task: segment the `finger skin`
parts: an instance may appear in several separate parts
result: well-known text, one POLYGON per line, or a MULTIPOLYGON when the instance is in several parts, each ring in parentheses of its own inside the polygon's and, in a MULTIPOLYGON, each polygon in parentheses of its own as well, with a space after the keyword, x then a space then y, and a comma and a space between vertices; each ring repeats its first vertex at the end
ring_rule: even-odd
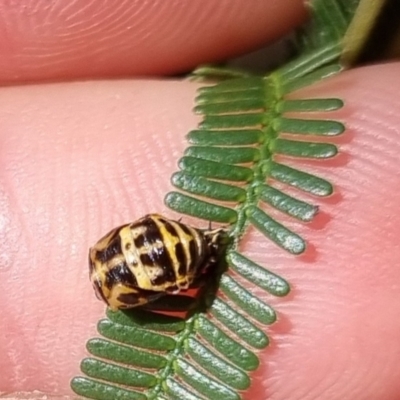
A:
MULTIPOLYGON (((40 391, 53 395, 70 395, 69 380, 79 373, 79 362, 86 354, 85 341, 94 336, 96 323, 104 314, 104 305, 96 299, 88 281, 87 250, 99 237, 115 226, 155 211, 174 216, 163 204, 163 197, 170 188, 169 180, 186 145, 184 135, 196 126, 198 118, 191 112, 196 86, 188 82, 141 80, 79 83, 7 88, 0 90, 0 140, 1 146, 0 203, 1 248, 0 279, 0 326, 5 327, 0 344, 0 392, 40 391)), ((263 363, 255 374, 251 390, 244 395, 244 399, 300 399, 304 400, 371 399, 396 400, 400 391, 400 372, 397 366, 400 353, 400 322, 397 317, 400 310, 398 263, 400 252, 398 241, 400 218, 398 211, 400 177, 398 165, 400 124, 398 92, 400 87, 399 63, 350 71, 295 95, 315 97, 338 97, 345 100, 345 109, 324 116, 344 121, 348 131, 336 140, 342 154, 333 160, 320 163, 279 160, 325 177, 335 184, 335 194, 328 199, 315 199, 300 193, 295 195, 320 205, 320 213, 313 224, 303 225, 279 216, 282 221, 306 238, 308 245, 306 253, 298 257, 288 255, 252 230, 242 240, 242 249, 247 255, 286 278, 293 286, 288 298, 277 299, 251 288, 277 309, 279 321, 267 329, 272 345, 260 354, 263 363)))
POLYGON ((341 111, 326 117, 343 121, 346 125, 346 133, 337 139, 341 154, 333 161, 320 164, 312 162, 289 162, 304 170, 314 172, 335 184, 335 195, 325 200, 316 199, 320 206, 320 214, 310 226, 293 223, 292 228, 308 240, 308 250, 296 260, 276 249, 272 250, 259 236, 250 235, 247 250, 256 258, 288 279, 292 286, 292 293, 287 299, 274 301, 281 319, 270 331, 273 342, 264 363, 257 373, 257 380, 263 388, 261 397, 256 384, 253 388, 260 397, 270 399, 335 400, 339 399, 398 400, 400 391, 400 371, 398 367, 400 322, 397 316, 400 308, 399 246, 400 216, 398 209, 400 198, 400 176, 398 162, 400 124, 398 92, 400 88, 400 63, 350 71, 298 94, 298 96, 344 98, 345 106, 341 111))
POLYGON ((224 60, 232 56, 248 52, 285 34, 305 20, 306 14, 303 0, 253 0, 245 2, 236 0, 210 1, 199 0, 151 1, 114 0, 96 1, 76 0, 72 2, 55 1, 51 2, 12 2, 0 0, 0 83, 45 80, 49 81, 92 77, 174 74, 189 71, 199 64, 224 60))

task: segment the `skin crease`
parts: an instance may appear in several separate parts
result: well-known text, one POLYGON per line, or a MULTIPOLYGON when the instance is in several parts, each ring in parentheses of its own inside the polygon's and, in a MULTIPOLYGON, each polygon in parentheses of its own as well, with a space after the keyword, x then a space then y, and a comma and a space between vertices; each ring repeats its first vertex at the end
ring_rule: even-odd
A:
MULTIPOLYGON (((104 306, 95 298, 87 276, 87 248, 112 227, 153 211, 171 214, 162 203, 163 196, 170 189, 169 178, 186 145, 183 136, 199 122, 191 111, 197 86, 191 82, 131 80, 127 81, 104 81, 5 88, 0 91, 0 171, 0 227, 3 239, 0 249, 0 326, 4 327, 0 344, 0 389, 8 399, 43 398, 35 395, 16 395, 11 393, 41 391, 55 399, 70 395, 69 379, 79 373, 79 362, 86 355, 84 342, 95 334, 95 324, 104 314, 104 306)), ((341 152, 337 158, 324 163, 284 161, 324 176, 335 184, 335 194, 327 199, 316 199, 300 194, 301 198, 320 204, 320 213, 314 223, 304 226, 279 217, 306 238, 309 245, 306 253, 299 257, 289 256, 252 230, 242 242, 244 252, 289 281, 294 289, 286 299, 275 299, 253 289, 278 310, 279 321, 267 329, 272 342, 270 348, 260 354, 262 365, 253 376, 253 384, 245 399, 335 400, 339 399, 398 400, 400 391, 399 353, 400 311, 398 264, 400 249, 397 243, 400 216, 397 211, 400 195, 393 189, 399 186, 398 160, 400 64, 354 70, 295 94, 299 97, 341 97, 347 102, 344 109, 323 117, 342 120, 347 125, 347 132, 336 140, 341 152)))

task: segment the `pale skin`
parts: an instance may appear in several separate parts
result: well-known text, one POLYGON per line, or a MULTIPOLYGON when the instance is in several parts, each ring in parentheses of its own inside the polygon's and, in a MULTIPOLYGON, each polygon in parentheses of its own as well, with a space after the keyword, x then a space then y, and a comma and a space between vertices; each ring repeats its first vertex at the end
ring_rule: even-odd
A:
MULTIPOLYGON (((190 7, 178 1, 167 7, 136 5, 138 23, 130 29, 132 8, 123 2, 108 18, 77 1, 70 8, 30 11, 28 6, 17 11, 0 1, 6 35, 1 37, 0 80, 5 84, 29 80, 40 83, 47 79, 63 81, 58 83, 8 87, 0 89, 0 229, 2 240, 0 244, 0 399, 41 399, 44 393, 51 399, 73 399, 68 381, 79 372, 79 361, 86 356, 85 341, 96 334, 95 324, 104 315, 105 305, 96 299, 88 280, 87 249, 111 228, 155 211, 175 217, 163 204, 163 197, 171 188, 169 180, 186 145, 184 135, 200 121, 191 111, 198 84, 177 80, 133 79, 134 75, 180 72, 198 63, 243 52, 275 38, 297 25, 304 16, 302 1, 292 0, 263 2, 254 0, 252 5, 228 2, 194 2, 190 7), (93 80, 71 83, 76 78, 118 77, 129 76, 124 80, 93 80), (203 12, 209 40, 199 32, 199 9, 203 12), (38 23, 44 19, 48 22, 45 29, 38 23), (160 21, 171 21, 171 26, 163 26, 160 21), (162 40, 163 47, 150 46, 162 40), (23 25, 26 19, 32 18, 31 25, 23 25)), ((335 184, 335 194, 325 200, 301 197, 320 205, 320 213, 312 224, 304 225, 283 219, 310 243, 306 253, 298 258, 287 254, 252 230, 243 238, 242 251, 288 280, 294 289, 286 299, 276 299, 256 291, 277 309, 279 321, 267 330, 273 344, 259 355, 262 362, 244 399, 336 400, 340 399, 397 400, 400 392, 400 325, 399 230, 400 176, 398 163, 400 128, 400 63, 353 70, 292 95, 298 97, 338 97, 345 100, 345 108, 327 116, 344 122, 348 130, 337 140, 341 155, 327 163, 289 161, 310 172, 320 174, 335 184)), ((189 220, 201 227, 205 222, 189 220)))

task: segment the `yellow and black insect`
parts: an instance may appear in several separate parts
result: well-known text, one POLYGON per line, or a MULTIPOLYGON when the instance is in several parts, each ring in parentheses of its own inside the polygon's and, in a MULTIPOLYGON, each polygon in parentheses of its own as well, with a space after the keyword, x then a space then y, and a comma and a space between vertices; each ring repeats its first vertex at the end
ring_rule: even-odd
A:
POLYGON ((97 242, 89 251, 89 258, 90 278, 94 287, 97 297, 103 300, 114 310, 137 307, 155 300, 165 294, 176 294, 188 288, 204 271, 217 263, 220 256, 222 237, 226 236, 226 232, 222 229, 210 230, 201 230, 191 227, 180 222, 168 219, 158 214, 150 214, 132 223, 123 225, 114 229, 97 242))

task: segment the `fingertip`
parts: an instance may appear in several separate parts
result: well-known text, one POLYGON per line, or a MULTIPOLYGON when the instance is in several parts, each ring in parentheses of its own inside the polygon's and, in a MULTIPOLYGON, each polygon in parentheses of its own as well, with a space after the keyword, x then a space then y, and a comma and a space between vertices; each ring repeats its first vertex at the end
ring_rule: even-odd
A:
POLYGON ((165 3, 160 1, 140 2, 136 1, 106 2, 88 2, 79 0, 66 6, 62 3, 42 4, 30 6, 22 3, 9 6, 4 1, 1 6, 5 34, 0 37, 2 56, 0 60, 0 81, 4 83, 14 82, 68 80, 80 78, 103 78, 109 76, 134 76, 175 74, 188 71, 202 63, 219 61, 250 50, 276 39, 304 21, 306 14, 303 0, 285 0, 277 1, 254 0, 250 2, 222 1, 218 2, 199 0, 189 2, 179 1, 165 3))

